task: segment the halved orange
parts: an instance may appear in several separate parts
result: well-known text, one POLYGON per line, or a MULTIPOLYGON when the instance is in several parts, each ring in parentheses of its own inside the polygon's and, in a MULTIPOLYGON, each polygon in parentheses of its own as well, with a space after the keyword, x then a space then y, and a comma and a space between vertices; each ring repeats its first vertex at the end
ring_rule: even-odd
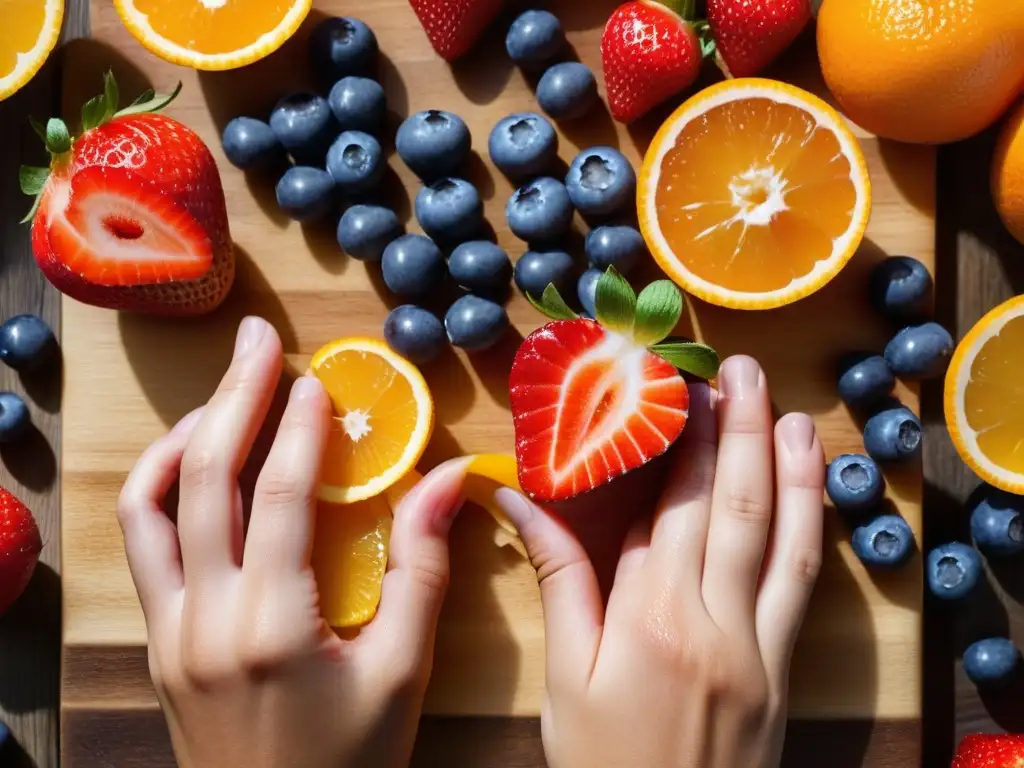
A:
POLYGON ((2 5, 2 18, 4 30, 0 37, 0 101, 6 99, 26 84, 43 65, 59 39, 62 23, 64 8, 63 0, 5 0, 2 5))
POLYGON ((393 352, 385 343, 372 339, 350 338, 333 341, 317 352, 311 363, 311 371, 322 383, 332 402, 335 417, 321 474, 320 498, 331 503, 347 504, 368 499, 385 491, 411 471, 423 454, 431 435, 434 418, 434 405, 427 383, 415 365, 393 352))
POLYGON ((997 307, 979 321, 958 346, 950 364, 945 381, 944 409, 948 430, 961 457, 982 479, 1004 491, 1024 495, 1024 385, 1020 376, 1024 371, 1024 296, 1019 296, 997 307))
POLYGON ((702 91, 683 104, 663 125, 646 153, 638 189, 639 220, 649 248, 662 269, 686 291, 713 304, 740 309, 766 309, 789 304, 822 288, 849 262, 863 238, 871 207, 871 189, 866 163, 857 141, 839 114, 821 99, 796 87, 776 81, 750 78, 724 81, 702 91))
POLYGON ((224 70, 243 66, 263 58, 276 50, 293 35, 307 15, 311 7, 311 0, 114 0, 114 6, 127 28, 148 50, 170 62, 203 70, 224 70))

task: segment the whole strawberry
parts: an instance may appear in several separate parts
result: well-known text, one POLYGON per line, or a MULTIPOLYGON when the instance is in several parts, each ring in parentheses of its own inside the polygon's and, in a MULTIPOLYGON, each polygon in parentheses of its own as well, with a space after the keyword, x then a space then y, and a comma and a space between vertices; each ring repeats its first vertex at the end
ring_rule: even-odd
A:
POLYGON ((683 0, 677 4, 684 15, 665 4, 651 0, 633 0, 617 8, 607 22, 603 35, 601 47, 603 67, 609 106, 614 119, 624 123, 632 123, 655 107, 692 85, 698 76, 704 54, 701 41, 694 26, 687 21, 693 11, 694 0, 683 0))
POLYGON ((453 62, 469 51, 478 40, 487 26, 491 23, 503 7, 504 0, 410 0, 410 4, 417 15, 431 43, 438 54, 448 62, 453 62))
POLYGON ((40 532, 34 519, 28 508, 8 491, 0 487, 0 615, 4 614, 22 593, 29 582, 35 569, 42 546, 40 532))
POLYGON ((130 106, 118 112, 118 88, 110 72, 104 78, 104 94, 87 102, 82 110, 82 135, 72 138, 64 122, 54 117, 44 127, 33 123, 52 156, 49 168, 21 168, 21 189, 37 199, 25 221, 32 221, 32 250, 39 267, 57 289, 78 301, 106 308, 176 316, 198 315, 213 310, 224 300, 234 280, 235 263, 222 184, 213 156, 197 134, 182 123, 156 113, 176 96, 160 97, 148 92, 130 106))
POLYGON ((637 297, 627 281, 611 269, 598 280, 595 303, 597 322, 579 317, 566 306, 553 285, 549 285, 540 301, 528 296, 535 307, 555 319, 526 338, 515 356, 510 377, 510 402, 515 428, 517 468, 521 487, 533 499, 543 502, 561 501, 587 492, 643 465, 666 452, 683 431, 688 419, 689 389, 679 369, 707 379, 716 375, 719 355, 705 345, 687 342, 662 343, 680 318, 684 303, 679 289, 668 280, 653 282, 637 297))
POLYGON ((746 77, 758 74, 794 41, 811 19, 811 0, 707 0, 708 21, 716 46, 716 60, 727 77, 746 77))
POLYGON ((1024 736, 1018 735, 988 734, 973 734, 964 738, 957 750, 951 768, 1018 768, 1024 764, 1024 736))

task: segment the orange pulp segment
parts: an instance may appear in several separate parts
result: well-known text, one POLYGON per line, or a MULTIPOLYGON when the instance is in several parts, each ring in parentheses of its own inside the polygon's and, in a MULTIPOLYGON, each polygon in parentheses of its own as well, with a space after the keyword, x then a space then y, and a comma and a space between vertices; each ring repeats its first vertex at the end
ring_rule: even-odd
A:
POLYGON ((64 9, 63 0, 5 0, 1 5, 4 30, 0 37, 0 101, 10 96, 27 83, 42 66, 59 39, 64 9))
POLYGON ((817 97, 787 84, 757 79, 737 79, 712 86, 685 103, 663 126, 645 157, 639 196, 640 220, 651 251, 665 272, 689 292, 715 304, 746 309, 768 308, 788 304, 821 288, 849 261, 863 237, 870 208, 870 185, 864 159, 855 139, 836 112, 817 97))

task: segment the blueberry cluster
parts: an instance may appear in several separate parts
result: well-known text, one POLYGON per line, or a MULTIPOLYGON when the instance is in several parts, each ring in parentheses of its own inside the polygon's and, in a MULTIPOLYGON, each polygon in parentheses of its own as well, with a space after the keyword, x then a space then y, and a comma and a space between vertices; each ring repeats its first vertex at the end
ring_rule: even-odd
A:
POLYGON ((520 15, 511 25, 506 38, 506 49, 511 59, 524 71, 531 74, 542 73, 536 87, 536 95, 539 105, 549 116, 558 121, 576 120, 586 115, 599 100, 597 81, 592 70, 581 62, 560 60, 568 49, 563 29, 558 18, 547 10, 528 10, 520 15))
MULTIPOLYGON (((13 369, 22 373, 31 372, 44 366, 55 357, 57 345, 52 331, 45 321, 34 315, 24 314, 11 317, 0 326, 0 360, 13 369)), ((25 437, 29 431, 31 422, 29 410, 23 398, 16 393, 4 391, 0 393, 0 445, 13 443, 25 437)))

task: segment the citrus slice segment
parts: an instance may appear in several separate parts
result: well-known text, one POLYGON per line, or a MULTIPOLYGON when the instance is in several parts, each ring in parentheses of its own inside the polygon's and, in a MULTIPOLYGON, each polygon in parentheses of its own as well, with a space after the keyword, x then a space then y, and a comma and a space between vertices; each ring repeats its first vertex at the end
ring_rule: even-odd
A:
POLYGON ((766 309, 789 304, 822 288, 843 268, 857 250, 866 229, 871 206, 871 189, 866 163, 857 141, 837 112, 819 98, 794 86, 770 80, 751 78, 726 81, 703 90, 681 106, 663 125, 646 153, 638 189, 639 218, 648 247, 663 270, 685 290, 713 304, 741 309, 766 309))
POLYGON ((41 68, 59 39, 64 11, 64 0, 5 0, 2 6, 4 31, 0 38, 0 101, 9 97, 26 84, 41 68))
POLYGON ((944 404, 946 423, 953 442, 964 461, 983 479, 992 485, 1014 494, 1024 494, 1024 386, 1020 377, 1024 369, 1024 295, 1000 305, 979 321, 959 345, 952 359, 945 381, 944 404))
POLYGON ((311 364, 311 371, 322 383, 331 400, 335 415, 321 474, 320 499, 333 503, 349 504, 381 494, 412 470, 423 454, 432 433, 434 410, 433 401, 426 381, 414 365, 398 355, 382 342, 370 339, 352 338, 332 342, 316 353, 311 364))
POLYGON ((114 5, 123 22, 135 37, 150 51, 170 62, 203 70, 223 70, 247 65, 272 53, 293 35, 307 15, 311 7, 311 0, 114 0, 114 5))

